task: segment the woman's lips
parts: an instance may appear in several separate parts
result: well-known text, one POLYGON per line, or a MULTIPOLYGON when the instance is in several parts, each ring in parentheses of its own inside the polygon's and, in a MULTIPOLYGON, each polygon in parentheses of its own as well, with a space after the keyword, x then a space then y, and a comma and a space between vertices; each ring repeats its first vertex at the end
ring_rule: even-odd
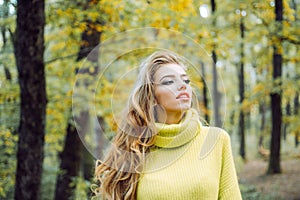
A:
POLYGON ((183 92, 179 94, 176 98, 177 99, 190 99, 190 95, 186 92, 183 92))

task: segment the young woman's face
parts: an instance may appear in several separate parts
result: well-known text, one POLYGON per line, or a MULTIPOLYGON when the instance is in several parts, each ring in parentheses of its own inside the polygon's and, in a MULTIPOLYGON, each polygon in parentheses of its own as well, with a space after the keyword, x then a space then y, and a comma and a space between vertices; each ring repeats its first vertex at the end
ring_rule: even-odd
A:
POLYGON ((154 87, 155 97, 158 104, 163 107, 164 111, 168 114, 175 113, 182 113, 187 110, 191 107, 192 92, 192 88, 189 84, 190 81, 184 69, 180 65, 174 64, 166 64, 159 68, 154 75, 155 89, 154 87))

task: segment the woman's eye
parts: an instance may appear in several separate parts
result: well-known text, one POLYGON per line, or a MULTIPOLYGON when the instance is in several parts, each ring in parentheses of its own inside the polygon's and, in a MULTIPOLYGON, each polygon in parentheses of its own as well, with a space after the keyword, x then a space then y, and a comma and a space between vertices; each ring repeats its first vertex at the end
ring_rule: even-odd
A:
POLYGON ((188 79, 183 81, 187 84, 191 83, 190 82, 190 80, 188 79))
POLYGON ((163 80, 162 85, 169 85, 175 82, 172 80, 168 80, 170 81, 164 81, 163 80))

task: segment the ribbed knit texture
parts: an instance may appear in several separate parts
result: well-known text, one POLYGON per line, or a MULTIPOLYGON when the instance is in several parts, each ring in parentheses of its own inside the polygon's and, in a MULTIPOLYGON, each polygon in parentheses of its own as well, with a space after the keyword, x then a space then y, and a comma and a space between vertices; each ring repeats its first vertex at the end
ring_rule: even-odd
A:
POLYGON ((197 112, 192 109, 187 112, 185 117, 181 123, 168 125, 166 124, 156 124, 159 131, 155 144, 156 146, 151 152, 147 158, 147 163, 144 171, 138 184, 137 196, 137 200, 215 200, 219 199, 238 200, 242 199, 239 188, 231 150, 230 139, 228 134, 223 130, 218 128, 201 126, 197 112))

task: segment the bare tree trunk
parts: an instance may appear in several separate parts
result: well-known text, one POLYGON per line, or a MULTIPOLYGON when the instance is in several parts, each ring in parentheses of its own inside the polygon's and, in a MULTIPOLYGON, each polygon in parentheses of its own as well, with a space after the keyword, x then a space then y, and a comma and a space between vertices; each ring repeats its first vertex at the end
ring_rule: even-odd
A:
MULTIPOLYGON (((78 176, 82 167, 85 180, 90 180, 93 175, 92 171, 94 167, 94 161, 92 155, 86 150, 81 141, 79 135, 83 138, 86 133, 89 129, 90 122, 89 111, 87 110, 81 110, 80 115, 75 117, 74 120, 77 125, 76 128, 80 129, 77 134, 74 125, 71 125, 75 132, 67 132, 66 140, 69 140, 65 144, 63 152, 72 152, 77 155, 76 157, 66 156, 61 157, 61 170, 66 173, 64 177, 58 176, 57 180, 56 189, 56 200, 72 198, 73 196, 75 186, 70 188, 69 184, 72 179, 78 176), (63 163, 71 163, 64 166, 63 163), (73 167, 75 164, 76 168, 73 167), (67 144, 72 144, 71 146, 67 144)), ((87 58, 87 60, 95 65, 94 70, 86 69, 80 69, 80 71, 76 70, 76 73, 81 74, 95 75, 90 73, 92 72, 97 74, 99 69, 97 64, 98 60, 98 51, 93 49, 98 45, 100 41, 101 32, 97 31, 95 27, 100 22, 93 22, 89 20, 86 20, 87 25, 87 29, 81 33, 81 38, 82 42, 79 50, 77 56, 77 62, 84 58, 87 58)), ((93 2, 93 4, 90 0, 86 0, 86 7, 82 8, 87 10, 89 6, 98 2, 93 2)), ((83 85, 88 86, 88 81, 83 85)))
MULTIPOLYGON (((91 69, 86 71, 84 70, 80 71, 79 73, 88 73, 91 75, 97 74, 99 71, 98 61, 99 55, 99 48, 96 46, 100 43, 101 39, 102 32, 99 32, 96 28, 96 24, 104 25, 104 21, 99 21, 93 22, 89 20, 86 21, 87 25, 87 29, 83 32, 81 36, 81 40, 84 41, 80 48, 77 58, 77 61, 81 60, 81 59, 86 57, 88 61, 94 64, 94 70, 93 74, 90 74, 91 69)), ((90 181, 91 179, 94 175, 94 159, 90 152, 89 153, 85 147, 83 151, 84 156, 82 162, 83 171, 84 179, 90 181)), ((91 1, 89 0, 86 1, 89 2, 89 3, 88 7, 91 3, 91 1)))
POLYGON ((44 0, 32 1, 19 0, 17 6, 17 22, 16 35, 14 43, 16 61, 18 70, 18 75, 20 87, 21 99, 21 109, 19 131, 19 135, 17 155, 17 166, 15 192, 15 200, 40 200, 40 190, 44 153, 43 149, 44 145, 45 126, 46 116, 46 98, 45 77, 43 56, 44 50, 44 27, 45 23, 44 0))
MULTIPOLYGON (((214 125, 221 128, 222 124, 220 112, 221 99, 221 95, 219 91, 218 90, 218 78, 216 65, 217 61, 217 57, 215 49, 216 49, 216 44, 213 44, 214 48, 212 51, 213 64, 212 65, 213 72, 212 70, 213 78, 213 111, 214 125)), ((214 14, 216 10, 216 4, 215 0, 211 0, 211 8, 212 14, 214 14)), ((215 29, 216 25, 216 21, 214 18, 213 22, 213 26, 215 29)), ((215 35, 214 37, 216 37, 215 35)))
MULTIPOLYGON (((90 152, 84 147, 83 146, 83 151, 82 168, 83 176, 84 180, 89 181, 91 181, 94 176, 95 162, 94 158, 90 152)), ((89 200, 90 199, 91 199, 93 195, 92 189, 91 191, 89 187, 87 191, 86 192, 89 200)))
POLYGON ((103 150, 108 146, 104 146, 108 144, 105 144, 104 141, 104 132, 106 125, 103 117, 102 116, 98 116, 96 122, 97 124, 98 122, 100 126, 95 126, 95 130, 94 130, 96 134, 96 138, 97 144, 95 155, 96 155, 97 159, 103 159, 104 155, 103 154, 103 150))
POLYGON ((4 66, 4 70, 5 76, 7 81, 11 82, 12 78, 12 76, 9 70, 6 66, 4 66))
MULTIPOLYGON (((299 110, 299 92, 296 92, 294 99, 294 115, 297 116, 298 116, 299 110)), ((298 130, 297 130, 295 134, 295 146, 296 148, 299 144, 299 139, 298 141, 300 134, 298 130)))
POLYGON ((65 140, 64 148, 59 157, 60 157, 61 162, 60 167, 61 172, 59 174, 57 178, 55 194, 55 200, 68 199, 74 199, 74 193, 75 185, 70 186, 74 178, 78 176, 80 168, 80 161, 82 157, 81 151, 82 149, 82 144, 79 136, 77 132, 75 126, 70 123, 68 123, 67 130, 67 134, 65 140))
MULTIPOLYGON (((291 109, 290 98, 287 98, 287 103, 285 109, 285 113, 287 117, 290 117, 291 115, 291 109)), ((286 141, 287 131, 289 123, 287 122, 285 122, 283 128, 283 140, 286 141)))
POLYGON ((265 111, 266 113, 266 107, 265 103, 260 103, 259 107, 259 111, 261 116, 261 123, 260 130, 262 136, 265 131, 266 117, 265 111))
POLYGON ((239 126, 240 144, 240 148, 239 152, 241 156, 244 160, 246 159, 245 144, 245 122, 244 117, 245 119, 244 113, 242 109, 242 104, 244 100, 244 91, 245 89, 244 74, 244 33, 245 29, 242 15, 241 17, 240 28, 241 38, 240 51, 241 60, 239 74, 238 72, 239 85, 240 107, 241 107, 239 115, 239 126))
POLYGON ((204 117, 207 122, 209 122, 209 114, 208 112, 209 108, 207 94, 207 88, 205 80, 206 75, 204 63, 202 61, 201 63, 202 76, 203 90, 203 98, 204 106, 205 110, 204 117))
MULTIPOLYGON (((281 173, 280 160, 281 131, 282 123, 281 100, 281 89, 271 93, 271 100, 272 122, 272 126, 271 147, 271 151, 268 169, 267 173, 270 174, 281 173)), ((279 84, 274 87, 281 87, 282 64, 281 45, 281 41, 276 41, 277 44, 273 44, 273 80, 275 83, 279 81, 279 84)), ((282 0, 275 0, 275 6, 276 22, 278 26, 278 32, 281 32, 282 28, 283 12, 283 7, 282 0)))
POLYGON ((263 157, 264 160, 267 160, 269 158, 270 154, 270 150, 264 148, 264 141, 265 125, 266 117, 265 113, 266 109, 266 105, 264 103, 260 103, 259 107, 259 111, 261 116, 261 120, 260 133, 258 145, 258 150, 259 154, 263 157))

